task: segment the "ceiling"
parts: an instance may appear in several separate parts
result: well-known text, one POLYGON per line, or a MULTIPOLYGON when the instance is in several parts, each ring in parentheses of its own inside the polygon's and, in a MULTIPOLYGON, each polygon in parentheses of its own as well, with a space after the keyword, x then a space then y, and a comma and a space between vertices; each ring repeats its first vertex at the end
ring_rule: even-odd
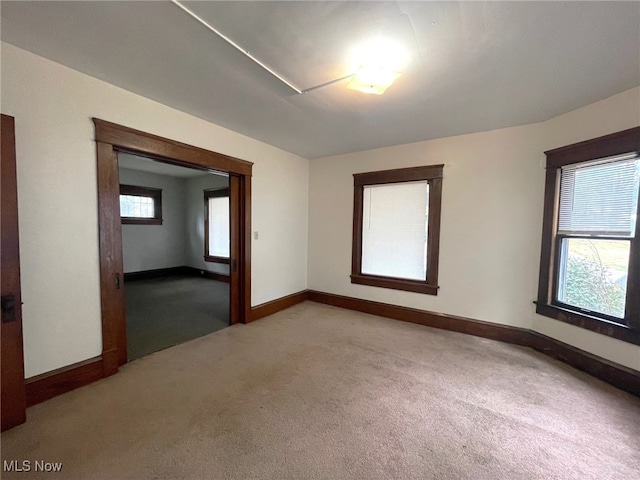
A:
POLYGON ((185 167, 167 163, 136 155, 122 152, 118 154, 118 163, 120 168, 180 178, 189 178, 212 174, 224 176, 229 176, 227 174, 211 171, 205 171, 198 169, 185 167))
POLYGON ((351 50, 373 36, 382 35, 402 42, 413 58, 405 72, 383 96, 370 96, 346 88, 346 80, 300 95, 238 51, 171 2, 34 2, 0 2, 2 40, 128 90, 302 156, 312 158, 542 121, 640 85, 640 2, 331 2, 327 1, 271 2, 180 2, 301 90, 353 73, 351 50))

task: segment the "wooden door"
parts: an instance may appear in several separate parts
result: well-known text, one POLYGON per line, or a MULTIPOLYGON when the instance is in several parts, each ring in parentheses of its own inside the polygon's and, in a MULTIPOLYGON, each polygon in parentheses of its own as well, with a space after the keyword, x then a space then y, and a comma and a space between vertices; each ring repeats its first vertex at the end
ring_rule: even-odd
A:
POLYGON ((15 150, 15 126, 13 117, 1 115, 1 134, 0 138, 1 166, 0 208, 1 218, 0 260, 1 294, 1 431, 9 429, 26 421, 26 407, 22 323, 19 252, 18 221, 15 150))

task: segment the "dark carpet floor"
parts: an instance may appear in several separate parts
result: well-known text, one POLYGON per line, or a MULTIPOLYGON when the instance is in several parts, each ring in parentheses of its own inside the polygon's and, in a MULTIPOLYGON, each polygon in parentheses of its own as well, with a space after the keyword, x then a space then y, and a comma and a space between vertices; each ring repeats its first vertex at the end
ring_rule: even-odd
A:
POLYGON ((127 282, 125 286, 128 360, 132 360, 169 347, 212 333, 229 325, 229 284, 199 277, 174 275, 155 279, 127 282))

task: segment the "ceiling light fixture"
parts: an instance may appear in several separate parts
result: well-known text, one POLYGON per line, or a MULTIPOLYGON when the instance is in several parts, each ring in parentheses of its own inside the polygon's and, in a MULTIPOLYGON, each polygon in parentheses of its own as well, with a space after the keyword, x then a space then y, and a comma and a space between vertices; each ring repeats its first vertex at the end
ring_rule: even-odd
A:
POLYGON ((352 77, 351 81, 347 84, 347 88, 359 91, 363 93, 380 95, 384 93, 388 87, 392 85, 393 83, 401 74, 400 72, 394 72, 381 67, 373 67, 361 66, 358 70, 352 77))
POLYGON ((380 95, 384 93, 402 73, 409 61, 409 57, 403 48, 397 44, 382 38, 378 38, 354 51, 354 61, 355 73, 346 87, 363 93, 380 95))

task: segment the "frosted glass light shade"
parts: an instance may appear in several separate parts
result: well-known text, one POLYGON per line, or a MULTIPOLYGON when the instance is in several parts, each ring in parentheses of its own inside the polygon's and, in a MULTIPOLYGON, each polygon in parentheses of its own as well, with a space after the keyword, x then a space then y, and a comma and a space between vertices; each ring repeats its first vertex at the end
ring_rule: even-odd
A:
POLYGON ((383 67, 367 67, 361 66, 347 85, 347 88, 369 94, 375 94, 380 95, 384 93, 388 87, 392 85, 395 80, 400 76, 400 73, 392 71, 383 67))

